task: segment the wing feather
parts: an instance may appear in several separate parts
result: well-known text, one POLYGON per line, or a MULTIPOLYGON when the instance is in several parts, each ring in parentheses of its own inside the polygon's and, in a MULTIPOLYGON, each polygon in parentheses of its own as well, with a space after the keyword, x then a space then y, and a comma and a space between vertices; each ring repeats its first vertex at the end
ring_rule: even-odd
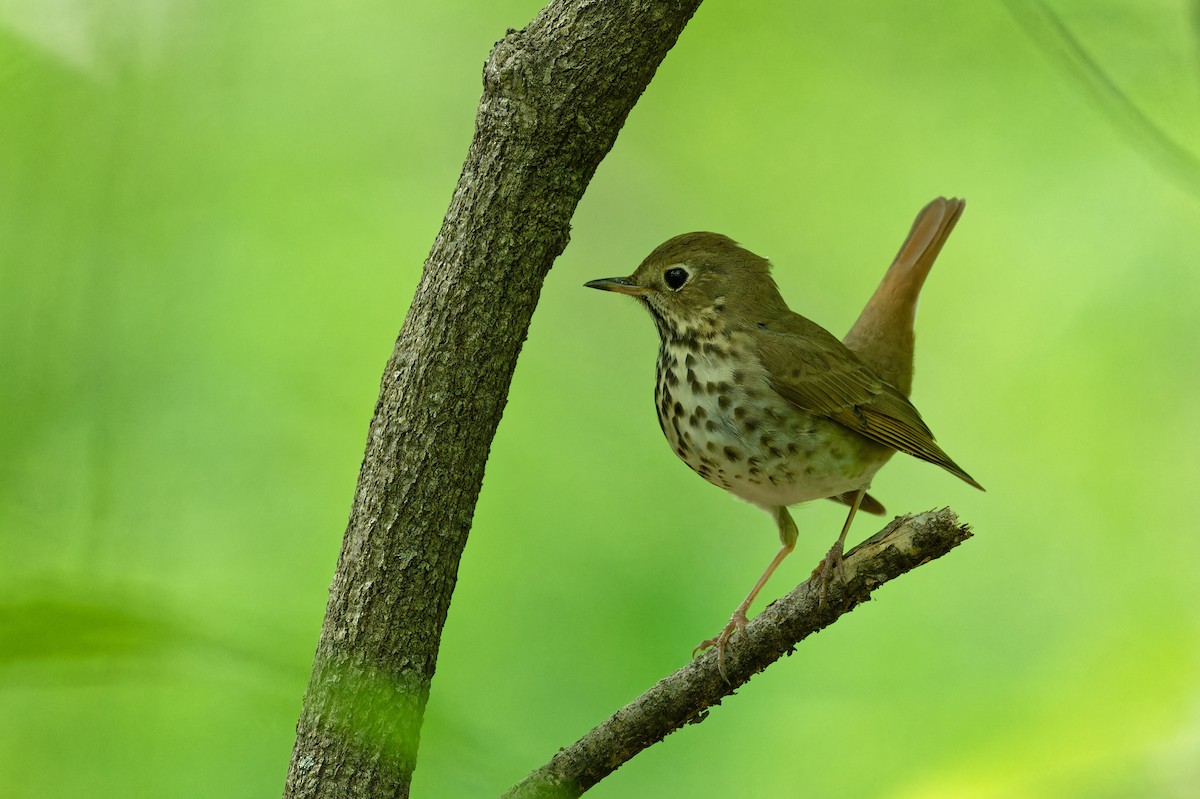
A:
POLYGON ((772 388, 799 409, 830 419, 869 439, 942 467, 971 485, 982 488, 936 444, 933 435, 915 408, 900 391, 877 376, 854 353, 827 331, 804 317, 794 313, 759 328, 755 337, 772 388))

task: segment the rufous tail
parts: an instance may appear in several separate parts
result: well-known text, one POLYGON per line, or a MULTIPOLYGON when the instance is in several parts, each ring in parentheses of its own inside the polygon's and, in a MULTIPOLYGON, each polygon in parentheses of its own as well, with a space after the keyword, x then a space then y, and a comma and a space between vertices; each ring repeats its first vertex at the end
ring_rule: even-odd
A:
POLYGON ((920 292, 927 275, 965 207, 965 199, 939 197, 924 207, 917 216, 909 234, 882 280, 843 342, 877 373, 907 396, 912 386, 915 313, 920 292))

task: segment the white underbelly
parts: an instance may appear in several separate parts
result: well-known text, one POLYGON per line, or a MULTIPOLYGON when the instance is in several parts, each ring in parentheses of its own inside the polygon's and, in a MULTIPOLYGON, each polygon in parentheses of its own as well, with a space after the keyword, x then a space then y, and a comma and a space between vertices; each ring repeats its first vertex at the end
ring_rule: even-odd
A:
POLYGON ((723 360, 676 352, 671 374, 660 376, 656 397, 662 430, 677 455, 703 478, 745 500, 764 508, 789 505, 837 495, 867 487, 890 450, 853 433, 834 422, 801 413, 771 389, 762 370, 742 369, 735 375, 723 360))

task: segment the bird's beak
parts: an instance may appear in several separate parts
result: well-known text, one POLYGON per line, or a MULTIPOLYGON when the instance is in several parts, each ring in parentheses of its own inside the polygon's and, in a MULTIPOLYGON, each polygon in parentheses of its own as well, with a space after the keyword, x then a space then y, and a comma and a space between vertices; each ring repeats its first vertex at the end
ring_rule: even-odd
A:
POLYGON ((593 280, 585 283, 585 287, 621 293, 633 296, 641 296, 649 293, 651 289, 636 284, 628 278, 623 277, 593 280))

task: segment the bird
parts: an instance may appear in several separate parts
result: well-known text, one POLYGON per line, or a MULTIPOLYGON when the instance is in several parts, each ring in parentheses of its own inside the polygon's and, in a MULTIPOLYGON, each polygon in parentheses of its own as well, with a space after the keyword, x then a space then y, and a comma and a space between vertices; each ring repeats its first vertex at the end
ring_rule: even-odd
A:
POLYGON ((584 286, 634 297, 649 311, 659 335, 654 398, 660 428, 675 454, 703 479, 768 512, 776 523, 781 546, 721 632, 697 646, 695 652, 715 647, 721 672, 729 639, 747 625, 750 606, 782 562, 794 550, 799 533, 788 509, 794 505, 827 497, 850 507, 839 537, 813 573, 826 588, 841 574, 844 543, 857 510, 882 515, 885 507, 867 492, 877 471, 898 451, 939 466, 975 488, 984 489, 940 447, 908 396, 912 384, 915 311, 919 293, 933 263, 965 208, 964 199, 938 197, 921 209, 905 241, 863 311, 843 340, 788 307, 771 275, 771 263, 717 232, 694 232, 673 237, 652 251, 630 276, 590 280, 584 286))

